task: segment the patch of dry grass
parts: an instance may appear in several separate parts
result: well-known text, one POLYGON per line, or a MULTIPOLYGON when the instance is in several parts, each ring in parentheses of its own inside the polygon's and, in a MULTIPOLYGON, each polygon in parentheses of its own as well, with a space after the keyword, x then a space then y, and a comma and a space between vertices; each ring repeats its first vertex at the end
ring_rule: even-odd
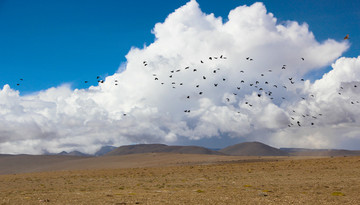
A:
POLYGON ((188 164, 176 166, 114 169, 69 171, 65 171, 7 175, 0 175, 0 204, 119 204, 251 204, 357 204, 360 200, 358 192, 360 188, 360 157, 339 157, 337 158, 305 159, 297 159, 291 158, 284 160, 273 161, 245 162, 238 163, 234 162, 203 165, 188 164))

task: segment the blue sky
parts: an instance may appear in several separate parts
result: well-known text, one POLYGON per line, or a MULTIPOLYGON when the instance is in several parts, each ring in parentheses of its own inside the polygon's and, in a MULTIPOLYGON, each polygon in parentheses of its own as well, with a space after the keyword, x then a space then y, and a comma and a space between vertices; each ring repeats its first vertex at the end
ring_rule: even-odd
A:
MULTIPOLYGON (((168 14, 186 3, 188 1, 162 1, 158 0, 148 1, 123 1, 107 0, 103 1, 85 0, 72 1, 38 0, 0 0, 0 87, 7 83, 13 88, 20 91, 22 95, 60 85, 64 83, 70 83, 73 88, 83 88, 97 84, 96 79, 98 75, 104 77, 116 72, 121 63, 126 61, 125 56, 132 46, 142 48, 144 44, 148 45, 154 41, 154 36, 151 31, 156 23, 164 21, 168 14), (83 84, 86 79, 89 84, 83 84)), ((360 34, 360 2, 355 0, 345 1, 324 1, 297 0, 295 1, 264 1, 267 10, 275 15, 278 21, 294 20, 300 23, 306 22, 318 41, 323 41, 329 38, 341 40, 346 34, 350 35, 351 48, 343 55, 350 58, 359 56, 360 44, 359 40, 360 34)), ((222 16, 225 21, 229 11, 240 5, 251 5, 256 1, 227 0, 223 1, 205 0, 197 0, 204 13, 213 13, 217 16, 222 16)), ((310 74, 315 79, 324 73, 319 71, 310 74)))

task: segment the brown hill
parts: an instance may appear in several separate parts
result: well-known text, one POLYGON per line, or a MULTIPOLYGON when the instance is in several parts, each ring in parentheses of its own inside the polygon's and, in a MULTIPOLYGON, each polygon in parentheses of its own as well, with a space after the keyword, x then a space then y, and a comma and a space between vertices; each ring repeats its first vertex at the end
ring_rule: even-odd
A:
POLYGON ((267 145, 259 142, 246 142, 242 143, 230 146, 223 149, 219 150, 219 152, 229 155, 240 156, 286 156, 289 154, 286 152, 281 150, 267 145))
POLYGON ((190 154, 200 154, 219 155, 223 155, 225 154, 219 152, 208 149, 203 147, 195 146, 170 146, 162 144, 140 144, 136 145, 133 145, 121 146, 106 154, 106 156, 123 155, 131 154, 150 153, 171 153, 190 154))

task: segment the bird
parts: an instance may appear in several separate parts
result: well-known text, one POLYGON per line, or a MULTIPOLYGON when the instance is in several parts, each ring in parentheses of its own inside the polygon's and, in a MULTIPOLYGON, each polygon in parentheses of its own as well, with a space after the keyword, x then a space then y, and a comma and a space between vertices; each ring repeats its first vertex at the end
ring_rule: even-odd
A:
POLYGON ((204 63, 202 60, 199 62, 204 63))
POLYGON ((196 85, 197 89, 199 86, 200 85, 196 85))
POLYGON ((199 92, 199 95, 202 95, 203 93, 204 92, 199 92))
POLYGON ((212 60, 212 57, 209 57, 210 60, 212 60))
POLYGON ((20 77, 20 81, 23 81, 22 77, 21 79, 20 77))
POLYGON ((227 79, 223 78, 223 82, 224 81, 227 79))
POLYGON ((344 40, 350 39, 349 36, 349 34, 347 34, 344 38, 344 40))
POLYGON ((188 100, 190 97, 191 96, 187 96, 188 100))
POLYGON ((204 81, 206 78, 206 76, 203 76, 204 81))
POLYGON ((217 87, 218 85, 219 84, 215 83, 214 86, 217 87))
POLYGON ((189 67, 185 67, 185 69, 189 69, 189 67))
POLYGON ((84 81, 84 83, 88 83, 88 81, 84 81))
POLYGON ((303 56, 301 59, 304 61, 304 60, 303 56))

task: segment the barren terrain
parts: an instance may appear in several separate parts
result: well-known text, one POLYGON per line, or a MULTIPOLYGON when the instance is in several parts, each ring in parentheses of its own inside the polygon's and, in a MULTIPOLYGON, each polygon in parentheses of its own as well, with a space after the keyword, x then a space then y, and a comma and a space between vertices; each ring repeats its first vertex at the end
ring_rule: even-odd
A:
MULTIPOLYGON (((157 154, 153 153, 133 155, 90 158, 80 158, 64 160, 54 163, 37 163, 38 169, 26 170, 17 170, 15 164, 7 174, 0 175, 0 204, 122 204, 357 204, 360 200, 360 157, 324 157, 320 158, 300 157, 246 157, 180 154, 157 154)), ((1 168, 8 162, 2 155, 1 168)))

